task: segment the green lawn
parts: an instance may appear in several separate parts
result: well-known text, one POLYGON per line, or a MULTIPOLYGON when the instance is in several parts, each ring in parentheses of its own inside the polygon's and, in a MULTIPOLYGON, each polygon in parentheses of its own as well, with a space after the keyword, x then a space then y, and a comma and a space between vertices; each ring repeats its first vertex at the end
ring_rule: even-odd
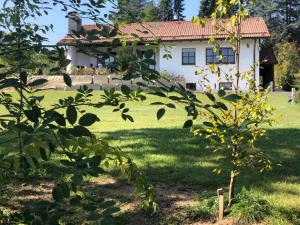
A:
MULTIPOLYGON (((119 147, 130 155, 153 183, 159 182, 168 184, 179 183, 196 186, 199 194, 206 192, 215 193, 216 189, 227 186, 227 169, 224 167, 224 173, 217 175, 213 174, 212 170, 220 165, 222 156, 205 149, 202 143, 190 134, 189 130, 181 129, 186 117, 182 108, 167 111, 166 115, 161 121, 157 121, 156 116, 157 107, 149 106, 149 102, 158 101, 157 97, 149 96, 145 103, 129 103, 128 105, 135 120, 135 123, 124 122, 118 113, 113 113, 111 108, 96 110, 87 109, 101 117, 101 122, 91 128, 101 137, 109 141, 113 145, 119 147)), ((278 211, 268 219, 267 224, 300 224, 300 104, 292 105, 288 103, 288 96, 284 94, 270 94, 268 101, 276 108, 276 114, 279 122, 273 127, 267 129, 266 137, 258 142, 258 147, 263 149, 270 153, 274 161, 279 163, 283 166, 277 166, 270 172, 259 176, 252 172, 242 174, 238 181, 240 189, 243 185, 253 191, 262 194, 278 211)), ((63 91, 50 91, 44 92, 47 105, 55 103, 57 99, 75 93, 63 91)), ((100 98, 101 92, 94 92, 94 99, 100 98)))

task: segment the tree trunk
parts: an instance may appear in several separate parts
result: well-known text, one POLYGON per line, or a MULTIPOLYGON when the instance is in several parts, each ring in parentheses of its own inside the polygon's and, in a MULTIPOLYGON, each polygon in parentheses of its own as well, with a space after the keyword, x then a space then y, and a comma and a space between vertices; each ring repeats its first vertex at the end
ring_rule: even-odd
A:
POLYGON ((236 177, 235 171, 232 170, 231 172, 230 181, 229 188, 228 199, 228 203, 227 208, 231 207, 233 198, 234 198, 235 186, 235 175, 236 177))

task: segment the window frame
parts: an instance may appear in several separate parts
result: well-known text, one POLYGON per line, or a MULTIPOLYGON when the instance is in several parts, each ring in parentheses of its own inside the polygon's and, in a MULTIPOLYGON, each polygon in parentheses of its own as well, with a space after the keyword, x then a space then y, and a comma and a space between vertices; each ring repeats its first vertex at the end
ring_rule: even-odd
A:
POLYGON ((195 83, 186 83, 186 85, 185 85, 187 90, 196 91, 197 89, 197 84, 195 83), (189 88, 192 87, 194 88, 189 88))
POLYGON ((234 90, 233 89, 233 82, 227 81, 225 82, 219 82, 219 90, 230 91, 234 90), (228 88, 221 87, 222 84, 231 84, 231 89, 226 89, 228 88))
POLYGON ((196 65, 196 48, 182 48, 181 57, 182 55, 182 65, 187 66, 192 65, 196 65), (189 53, 191 52, 184 52, 184 50, 193 50, 194 56, 190 56, 189 53), (185 58, 187 57, 188 61, 188 63, 184 63, 184 58, 185 58), (190 63, 190 58, 194 58, 194 59, 193 63, 190 63), (189 56, 184 56, 184 53, 188 53, 188 55, 189 56))
POLYGON ((222 64, 227 65, 231 64, 232 65, 236 64, 236 55, 232 48, 230 47, 223 47, 225 48, 220 48, 216 51, 218 52, 213 52, 213 48, 206 48, 206 65, 215 64, 222 64), (228 51, 227 54, 225 55, 226 59, 226 62, 223 62, 224 58, 223 54, 222 53, 220 54, 221 50, 222 51, 225 50, 230 50, 234 53, 232 54, 228 54, 228 51), (229 62, 228 59, 229 56, 233 57, 233 62, 229 62), (209 62, 208 58, 211 56, 214 62, 213 63, 209 62), (216 57, 219 55, 222 55, 222 60, 220 60, 216 57), (208 51, 212 51, 212 55, 210 56, 208 55, 208 51), (215 58, 217 58, 217 62, 215 62, 215 58))

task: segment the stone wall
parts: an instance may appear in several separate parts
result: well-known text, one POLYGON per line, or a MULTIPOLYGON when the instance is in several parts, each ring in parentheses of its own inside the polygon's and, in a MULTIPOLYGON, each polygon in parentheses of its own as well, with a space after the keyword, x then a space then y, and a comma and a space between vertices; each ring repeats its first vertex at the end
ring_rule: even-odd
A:
MULTIPOLYGON (((46 79, 49 81, 43 85, 34 87, 36 89, 43 89, 66 90, 78 90, 81 86, 86 85, 90 88, 97 90, 111 89, 113 87, 120 88, 123 84, 133 88, 138 88, 138 83, 143 83, 150 86, 155 86, 159 85, 155 82, 148 82, 141 80, 143 79, 138 79, 127 81, 120 80, 117 76, 96 76, 82 75, 70 76, 72 80, 72 88, 68 87, 64 82, 62 75, 45 75, 41 76, 31 76, 28 82, 30 82, 36 79, 46 79)), ((165 82, 170 85, 175 83, 175 81, 165 82)), ((181 84, 185 85, 184 83, 181 84)))

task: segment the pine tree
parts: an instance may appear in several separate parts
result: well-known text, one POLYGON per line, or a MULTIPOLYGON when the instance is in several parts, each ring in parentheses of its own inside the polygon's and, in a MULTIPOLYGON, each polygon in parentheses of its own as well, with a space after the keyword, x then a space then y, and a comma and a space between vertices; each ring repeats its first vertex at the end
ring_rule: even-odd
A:
POLYGON ((253 12, 253 16, 261 16, 264 18, 271 33, 271 43, 275 44, 282 41, 289 41, 293 42, 296 41, 300 47, 300 31, 299 33, 300 25, 300 0, 258 0, 254 3, 253 12))
POLYGON ((174 19, 173 2, 172 0, 161 0, 159 7, 160 9, 160 20, 165 21, 173 20, 174 19))
MULTIPOLYGON (((211 14, 215 11, 216 5, 216 0, 200 0, 200 8, 198 16, 201 18, 207 18, 211 17, 211 14)), ((234 5, 230 4, 230 0, 226 0, 225 3, 226 4, 228 5, 227 9, 228 11, 226 16, 228 16, 228 17, 236 13, 238 8, 236 5, 234 5)), ((247 0, 244 1, 247 2, 247 0)))
POLYGON ((117 4, 118 6, 117 12, 115 12, 113 16, 113 20, 116 22, 123 23, 132 23, 137 21, 140 19, 140 15, 146 2, 145 0, 118 0, 117 4))
POLYGON ((156 5, 153 0, 151 1, 146 2, 143 8, 143 10, 141 14, 141 20, 144 21, 155 21, 160 20, 160 15, 159 9, 156 5))
POLYGON ((183 15, 184 7, 184 0, 174 0, 174 14, 177 20, 182 20, 186 17, 183 15))
POLYGON ((216 0, 201 0, 200 4, 199 17, 201 18, 210 17, 211 15, 214 11, 216 4, 216 0))

